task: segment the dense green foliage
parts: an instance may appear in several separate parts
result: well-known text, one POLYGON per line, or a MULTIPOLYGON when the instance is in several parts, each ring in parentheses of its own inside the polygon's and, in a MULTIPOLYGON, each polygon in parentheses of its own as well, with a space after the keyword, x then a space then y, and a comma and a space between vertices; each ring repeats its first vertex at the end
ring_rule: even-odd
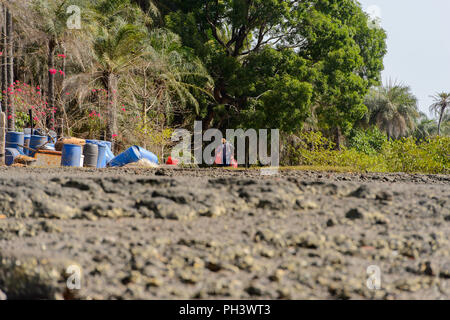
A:
POLYGON ((287 156, 284 160, 286 165, 305 165, 335 167, 344 167, 354 171, 396 172, 419 173, 450 173, 450 137, 436 137, 428 138, 420 143, 416 143, 414 138, 403 138, 398 140, 384 141, 379 152, 375 153, 368 153, 363 150, 350 149, 336 150, 333 143, 319 133, 311 132, 301 134, 299 138, 297 145, 291 146, 287 156))
POLYGON ((217 128, 230 123, 246 127, 275 127, 287 132, 293 132, 299 129, 314 110, 322 128, 341 128, 347 133, 366 111, 363 99, 369 87, 378 83, 383 65, 382 60, 386 50, 384 30, 368 28, 368 18, 357 3, 351 0, 305 1, 267 0, 257 1, 234 0, 215 2, 197 1, 173 1, 166 15, 167 26, 182 37, 183 44, 193 49, 205 64, 215 81, 214 98, 204 109, 203 119, 213 122, 217 128))
POLYGON ((364 153, 368 155, 372 155, 377 153, 381 151, 383 145, 387 138, 385 134, 380 131, 377 127, 373 127, 367 130, 356 129, 352 130, 351 134, 350 134, 348 146, 360 152, 364 153))

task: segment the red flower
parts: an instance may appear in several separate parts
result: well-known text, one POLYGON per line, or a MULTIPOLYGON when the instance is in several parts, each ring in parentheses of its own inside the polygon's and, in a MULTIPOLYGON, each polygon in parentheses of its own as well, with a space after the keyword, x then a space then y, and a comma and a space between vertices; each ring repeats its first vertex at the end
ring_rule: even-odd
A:
POLYGON ((8 115, 8 119, 12 119, 12 115, 8 115))
POLYGON ((50 74, 54 75, 58 72, 57 71, 56 69, 49 69, 50 74))
POLYGON ((117 134, 113 134, 112 137, 112 138, 116 138, 118 135, 117 134))

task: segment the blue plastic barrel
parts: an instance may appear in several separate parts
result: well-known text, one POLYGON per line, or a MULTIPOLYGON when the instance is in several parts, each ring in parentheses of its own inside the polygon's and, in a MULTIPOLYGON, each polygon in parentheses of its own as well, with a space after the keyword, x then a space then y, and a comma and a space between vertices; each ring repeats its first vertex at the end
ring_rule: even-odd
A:
POLYGON ((134 163, 142 159, 142 156, 137 146, 132 146, 124 152, 112 159, 108 164, 109 167, 121 167, 131 163, 134 163))
MULTIPOLYGON (((46 136, 32 135, 30 141, 30 148, 36 150, 41 147, 45 144, 47 143, 48 139, 46 136)), ((34 151, 29 151, 29 156, 33 157, 35 153, 34 151)))
POLYGON ((158 164, 158 158, 156 155, 149 151, 141 147, 136 146, 141 154, 142 158, 146 159, 153 163, 158 164))
POLYGON ((6 135, 6 148, 12 148, 16 149, 21 153, 23 153, 23 147, 19 147, 19 145, 23 146, 24 144, 24 133, 22 132, 7 132, 6 135))
MULTIPOLYGON (((25 132, 24 139, 24 146, 29 147, 30 145, 30 143, 31 135, 30 135, 26 133, 25 132)), ((23 152, 25 155, 29 155, 29 150, 25 148, 24 148, 23 152)))
POLYGON ((5 162, 7 166, 10 166, 14 164, 14 160, 20 155, 20 153, 17 149, 13 148, 6 148, 5 151, 5 162))
POLYGON ((82 147, 79 145, 68 144, 64 144, 62 150, 61 166, 72 167, 80 167, 81 163, 82 147))
POLYGON ((112 143, 109 141, 100 141, 105 144, 106 144, 107 148, 106 153, 106 161, 107 163, 111 161, 115 156, 113 152, 112 151, 112 143))
POLYGON ((103 145, 99 144, 98 147, 98 153, 97 168, 105 168, 107 163, 106 158, 106 152, 107 148, 106 145, 103 145))

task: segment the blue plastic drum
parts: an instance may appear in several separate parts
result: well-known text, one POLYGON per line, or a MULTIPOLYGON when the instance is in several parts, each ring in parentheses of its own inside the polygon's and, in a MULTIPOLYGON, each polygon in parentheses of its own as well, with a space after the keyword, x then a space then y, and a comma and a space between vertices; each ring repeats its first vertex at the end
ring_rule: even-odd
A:
POLYGON ((5 151, 5 162, 7 166, 10 166, 14 164, 14 161, 20 154, 18 150, 14 148, 6 148, 5 151))
POLYGON ((82 146, 78 145, 68 144, 64 144, 62 150, 61 166, 70 167, 81 167, 82 146))
POLYGON ((16 149, 21 153, 23 153, 24 137, 24 133, 22 132, 7 132, 6 135, 6 148, 12 148, 16 149))
POLYGON ((109 167, 121 167, 131 163, 134 163, 142 159, 142 156, 137 146, 132 146, 124 152, 119 155, 110 161, 108 164, 109 167))
POLYGON ((106 168, 107 161, 106 160, 106 152, 107 148, 106 145, 103 145, 99 144, 98 147, 98 153, 97 168, 106 168))
MULTIPOLYGON (((43 145, 47 143, 48 139, 47 136, 32 135, 30 141, 30 148, 34 150, 36 150, 43 146, 43 145)), ((29 156, 33 157, 35 153, 35 152, 30 150, 29 152, 29 156)))
POLYGON ((136 146, 141 154, 142 158, 146 159, 153 163, 158 164, 158 158, 156 155, 149 151, 141 147, 136 146))

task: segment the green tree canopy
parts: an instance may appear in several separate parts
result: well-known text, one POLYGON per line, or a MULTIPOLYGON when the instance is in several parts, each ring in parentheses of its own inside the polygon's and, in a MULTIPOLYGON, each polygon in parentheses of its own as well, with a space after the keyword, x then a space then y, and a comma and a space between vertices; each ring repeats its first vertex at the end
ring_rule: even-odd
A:
POLYGON ((316 104, 319 121, 326 127, 340 127, 347 131, 366 111, 363 100, 369 86, 379 83, 380 72, 383 68, 382 60, 386 52, 385 35, 384 30, 369 28, 368 17, 357 3, 351 0, 312 0, 306 1, 266 0, 186 1, 165 1, 164 8, 166 25, 180 35, 184 45, 190 47, 204 62, 215 81, 214 98, 202 115, 207 121, 214 120, 217 126, 243 119, 250 120, 244 125, 277 127, 287 131, 294 131, 300 128, 310 113, 310 104, 316 104))

